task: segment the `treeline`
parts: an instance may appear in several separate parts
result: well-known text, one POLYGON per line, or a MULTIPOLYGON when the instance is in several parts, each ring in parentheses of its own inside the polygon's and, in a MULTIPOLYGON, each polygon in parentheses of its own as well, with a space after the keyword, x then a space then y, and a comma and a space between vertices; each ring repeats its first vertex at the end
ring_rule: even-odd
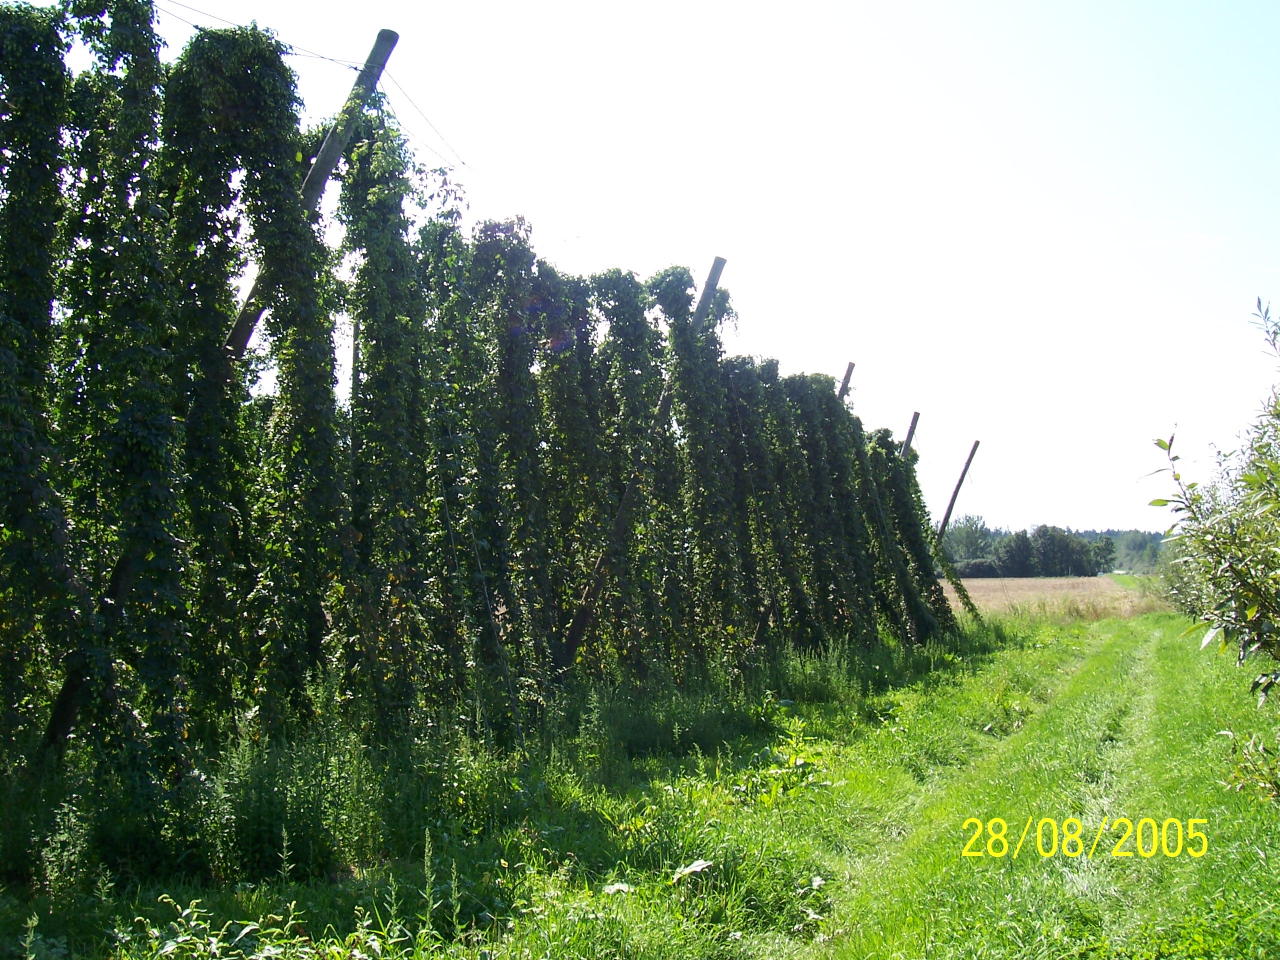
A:
MULTIPOLYGON (((627 676, 676 685, 713 672, 732 677, 784 649, 919 644, 953 627, 953 616, 934 574, 933 540, 913 470, 887 431, 865 432, 824 375, 780 377, 776 362, 724 356, 716 327, 732 310, 722 290, 695 311, 690 272, 673 267, 644 282, 621 270, 587 278, 564 275, 536 256, 522 223, 487 223, 468 236, 447 208, 421 227, 408 214, 425 189, 395 125, 378 109, 365 112, 341 173, 342 248, 327 248, 298 191, 320 136, 299 129, 293 77, 274 38, 255 29, 202 30, 172 67, 162 66, 149 3, 119 2, 46 11, 1 7, 0 240, 0 685, 0 762, 8 778, 61 760, 103 845, 197 863, 212 850, 191 818, 234 790, 216 776, 224 744, 243 738, 280 743, 337 718, 366 744, 427 743, 460 717, 476 736, 521 743, 575 681, 627 676), (243 358, 227 347, 242 271, 258 263, 265 352, 243 358), (355 362, 349 405, 335 400, 334 318, 344 311, 355 324, 355 362), (91 50, 94 66, 73 76, 63 59, 72 38, 91 50)), ((53 822, 41 812, 6 825, 4 870, 23 877, 53 822)), ((63 797, 35 789, 31 810, 54 810, 63 797)))
POLYGON ((1113 569, 1136 574, 1153 574, 1163 569, 1168 560, 1164 556, 1165 532, 1108 529, 1101 531, 1090 530, 1076 531, 1077 535, 1095 543, 1104 538, 1110 539, 1114 547, 1113 569))
POLYGON ((1157 569, 1163 534, 1138 531, 1071 531, 1043 524, 1031 531, 1012 532, 988 527, 982 517, 969 515, 956 520, 945 533, 943 548, 960 577, 1092 576, 1117 570, 1135 573, 1151 573, 1157 569))

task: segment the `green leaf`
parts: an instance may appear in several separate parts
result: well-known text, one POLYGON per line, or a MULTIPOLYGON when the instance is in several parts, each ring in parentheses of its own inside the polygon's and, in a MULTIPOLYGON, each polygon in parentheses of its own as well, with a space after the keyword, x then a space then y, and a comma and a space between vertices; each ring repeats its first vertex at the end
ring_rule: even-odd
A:
POLYGON ((694 873, 699 873, 713 866, 713 862, 702 859, 697 859, 691 863, 680 868, 676 871, 671 882, 676 883, 684 877, 694 873))
POLYGON ((1222 625, 1214 625, 1205 635, 1200 646, 1201 650, 1205 649, 1222 631, 1222 625))
POLYGON ((1166 499, 1161 498, 1157 498, 1150 501, 1149 505, 1152 506, 1161 507, 1169 505, 1170 501, 1166 499))

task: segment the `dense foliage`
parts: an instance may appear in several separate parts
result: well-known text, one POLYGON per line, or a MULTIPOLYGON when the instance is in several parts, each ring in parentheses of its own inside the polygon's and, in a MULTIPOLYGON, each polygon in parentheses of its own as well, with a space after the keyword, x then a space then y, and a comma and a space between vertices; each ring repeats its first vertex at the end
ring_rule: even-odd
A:
POLYGON ((173 65, 163 65, 147 1, 73 2, 53 11, 0 6, 0 685, 0 765, 14 814, 0 828, 4 882, 51 884, 60 869, 149 872, 172 869, 225 878, 261 875, 290 860, 309 873, 421 850, 428 824, 386 824, 376 835, 355 830, 331 779, 363 776, 366 806, 464 789, 434 766, 461 734, 513 750, 582 707, 573 695, 583 682, 646 683, 652 691, 714 678, 726 690, 788 650, 907 650, 945 636, 956 621, 935 578, 932 537, 913 471, 886 432, 867 434, 825 376, 780 376, 775 362, 724 357, 716 327, 733 312, 722 290, 695 312, 691 274, 675 267, 644 283, 622 271, 570 278, 536 257, 522 222, 487 224, 468 234, 447 204, 424 224, 412 215, 426 188, 393 121, 372 104, 342 167, 341 248, 329 249, 298 193, 316 139, 299 130, 294 79, 276 39, 252 27, 200 32, 173 65), (259 351, 241 359, 223 345, 237 314, 237 288, 253 263, 266 312, 259 351), (350 402, 339 402, 333 330, 340 314, 355 327, 350 402), (90 51, 92 64, 74 75, 63 60, 74 41, 90 51))
POLYGON ((1108 530, 1104 531, 1084 531, 1079 534, 1095 541, 1105 537, 1111 540, 1114 546, 1114 568, 1133 574, 1152 574, 1163 568, 1167 560, 1163 553, 1164 531, 1157 532, 1133 530, 1108 530))
POLYGON ((1094 576, 1117 569, 1151 571, 1154 563, 1147 554, 1155 552, 1151 545, 1159 536, 1138 531, 1074 532, 1043 524, 1030 531, 1008 532, 989 528, 980 516, 964 516, 949 527, 944 538, 943 549, 961 577, 1037 577, 1094 576), (1132 561, 1128 567, 1122 561, 1132 561))
MULTIPOLYGON (((1173 597, 1186 612, 1209 625, 1205 646, 1216 640, 1236 648, 1241 662, 1257 651, 1280 659, 1280 391, 1273 391, 1240 453, 1223 459, 1221 477, 1210 485, 1184 479, 1170 439, 1156 442, 1166 452, 1177 491, 1172 498, 1153 501, 1156 506, 1171 506, 1177 517, 1173 535, 1179 556, 1169 569, 1168 579, 1173 597)), ((1280 323, 1259 300, 1257 317, 1273 353, 1280 357, 1280 323)), ((1252 684, 1263 698, 1280 680, 1280 672, 1263 672, 1252 684)))

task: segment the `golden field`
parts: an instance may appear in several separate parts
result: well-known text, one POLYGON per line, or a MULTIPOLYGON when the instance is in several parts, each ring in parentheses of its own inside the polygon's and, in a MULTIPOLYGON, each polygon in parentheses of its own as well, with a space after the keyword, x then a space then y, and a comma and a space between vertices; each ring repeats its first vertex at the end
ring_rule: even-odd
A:
MULTIPOLYGON (((980 612, 986 614, 1096 620, 1112 617, 1126 617, 1169 607, 1157 577, 1116 577, 1105 575, 1096 577, 1021 578, 984 578, 966 579, 961 582, 980 612)), ((956 600, 954 590, 947 584, 948 597, 954 604, 956 600)))

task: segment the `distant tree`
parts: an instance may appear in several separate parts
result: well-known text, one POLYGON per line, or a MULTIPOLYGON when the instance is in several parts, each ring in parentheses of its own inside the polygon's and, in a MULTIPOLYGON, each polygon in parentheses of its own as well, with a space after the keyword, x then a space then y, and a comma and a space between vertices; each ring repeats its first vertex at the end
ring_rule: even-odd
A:
POLYGON ((1109 536, 1104 536, 1091 545, 1094 560, 1095 572, 1099 573, 1111 571, 1115 566, 1115 543, 1109 536))
POLYGON ((1095 576, 1100 569, 1099 560, 1093 545, 1087 539, 1057 527, 1041 525, 1030 536, 1034 576, 1095 576))
POLYGON ((1091 577, 1097 575, 1101 569, 1095 552, 1091 543, 1067 531, 1068 553, 1069 559, 1066 575, 1091 577))
POLYGON ((1159 569, 1162 554, 1159 543, 1148 543, 1137 557, 1130 569, 1136 572, 1152 572, 1159 569))
POLYGON ((998 541, 994 550, 995 561, 1004 577, 1029 577, 1035 575, 1031 540, 1025 531, 1018 531, 998 541))
POLYGON ((1070 568, 1072 559, 1070 543, 1066 534, 1061 528, 1040 524, 1030 535, 1032 550, 1032 564, 1036 576, 1065 576, 1070 568))
POLYGON ((994 533, 985 523, 982 517, 974 515, 966 515, 951 523, 944 537, 944 550, 948 557, 954 562, 980 558, 990 558, 993 554, 996 538, 994 533))
POLYGON ((958 576, 965 579, 976 578, 994 578, 1003 576, 1003 572, 994 560, 989 558, 975 558, 956 562, 955 569, 958 576))
POLYGON ((1105 538, 1112 540, 1114 552, 1113 559, 1102 568, 1107 570, 1116 569, 1137 573, 1153 573, 1159 564, 1161 546, 1164 539, 1164 533, 1136 530, 1121 530, 1109 529, 1104 531, 1093 530, 1077 531, 1075 535, 1095 544, 1105 538))

